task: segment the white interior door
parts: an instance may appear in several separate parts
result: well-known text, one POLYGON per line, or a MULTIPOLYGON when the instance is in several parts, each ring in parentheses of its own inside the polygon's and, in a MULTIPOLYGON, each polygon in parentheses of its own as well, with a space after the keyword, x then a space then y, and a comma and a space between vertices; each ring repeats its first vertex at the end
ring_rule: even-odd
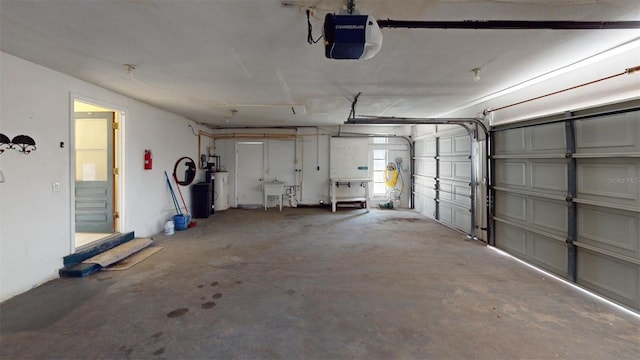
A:
POLYGON ((238 142, 236 145, 236 202, 237 206, 263 206, 263 192, 262 183, 264 175, 264 146, 262 142, 238 142))

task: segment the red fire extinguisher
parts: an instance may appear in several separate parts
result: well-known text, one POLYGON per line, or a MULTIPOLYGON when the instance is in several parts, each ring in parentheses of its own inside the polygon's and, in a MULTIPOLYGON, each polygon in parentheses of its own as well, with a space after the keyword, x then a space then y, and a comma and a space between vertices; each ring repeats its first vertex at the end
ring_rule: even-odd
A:
POLYGON ((145 149, 144 160, 144 169, 147 170, 151 170, 152 168, 152 155, 151 150, 145 149))

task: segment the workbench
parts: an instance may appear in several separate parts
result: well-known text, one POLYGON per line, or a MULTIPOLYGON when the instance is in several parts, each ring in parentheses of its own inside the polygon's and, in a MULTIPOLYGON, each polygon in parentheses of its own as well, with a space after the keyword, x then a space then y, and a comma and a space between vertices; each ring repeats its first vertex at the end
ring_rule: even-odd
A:
POLYGON ((336 179, 332 178, 330 181, 330 191, 332 207, 332 212, 336 212, 338 202, 355 202, 360 201, 365 203, 366 210, 368 213, 370 208, 369 203, 369 184, 371 181, 371 179, 365 178, 344 178, 336 179), (352 197, 336 197, 336 188, 340 186, 359 186, 363 187, 365 192, 364 197, 360 196, 352 197))

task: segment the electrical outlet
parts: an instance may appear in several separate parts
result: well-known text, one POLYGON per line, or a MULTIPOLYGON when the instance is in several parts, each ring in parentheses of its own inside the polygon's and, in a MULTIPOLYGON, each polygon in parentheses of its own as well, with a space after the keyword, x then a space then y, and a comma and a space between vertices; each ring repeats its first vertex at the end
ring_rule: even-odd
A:
POLYGON ((56 193, 57 192, 61 192, 61 186, 59 181, 53 181, 52 184, 52 192, 56 193))

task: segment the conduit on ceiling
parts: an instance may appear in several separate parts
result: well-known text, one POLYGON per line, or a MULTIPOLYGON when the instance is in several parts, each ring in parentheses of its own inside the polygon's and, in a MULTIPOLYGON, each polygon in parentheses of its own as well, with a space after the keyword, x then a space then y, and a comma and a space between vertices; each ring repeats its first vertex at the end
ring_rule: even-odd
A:
POLYGON ((484 115, 519 105, 537 100, 544 98, 580 88, 598 83, 604 81, 619 77, 625 75, 630 75, 635 73, 640 72, 640 65, 634 67, 625 69, 625 71, 619 73, 595 80, 560 90, 539 96, 496 108, 494 109, 488 109, 484 111, 484 115))

